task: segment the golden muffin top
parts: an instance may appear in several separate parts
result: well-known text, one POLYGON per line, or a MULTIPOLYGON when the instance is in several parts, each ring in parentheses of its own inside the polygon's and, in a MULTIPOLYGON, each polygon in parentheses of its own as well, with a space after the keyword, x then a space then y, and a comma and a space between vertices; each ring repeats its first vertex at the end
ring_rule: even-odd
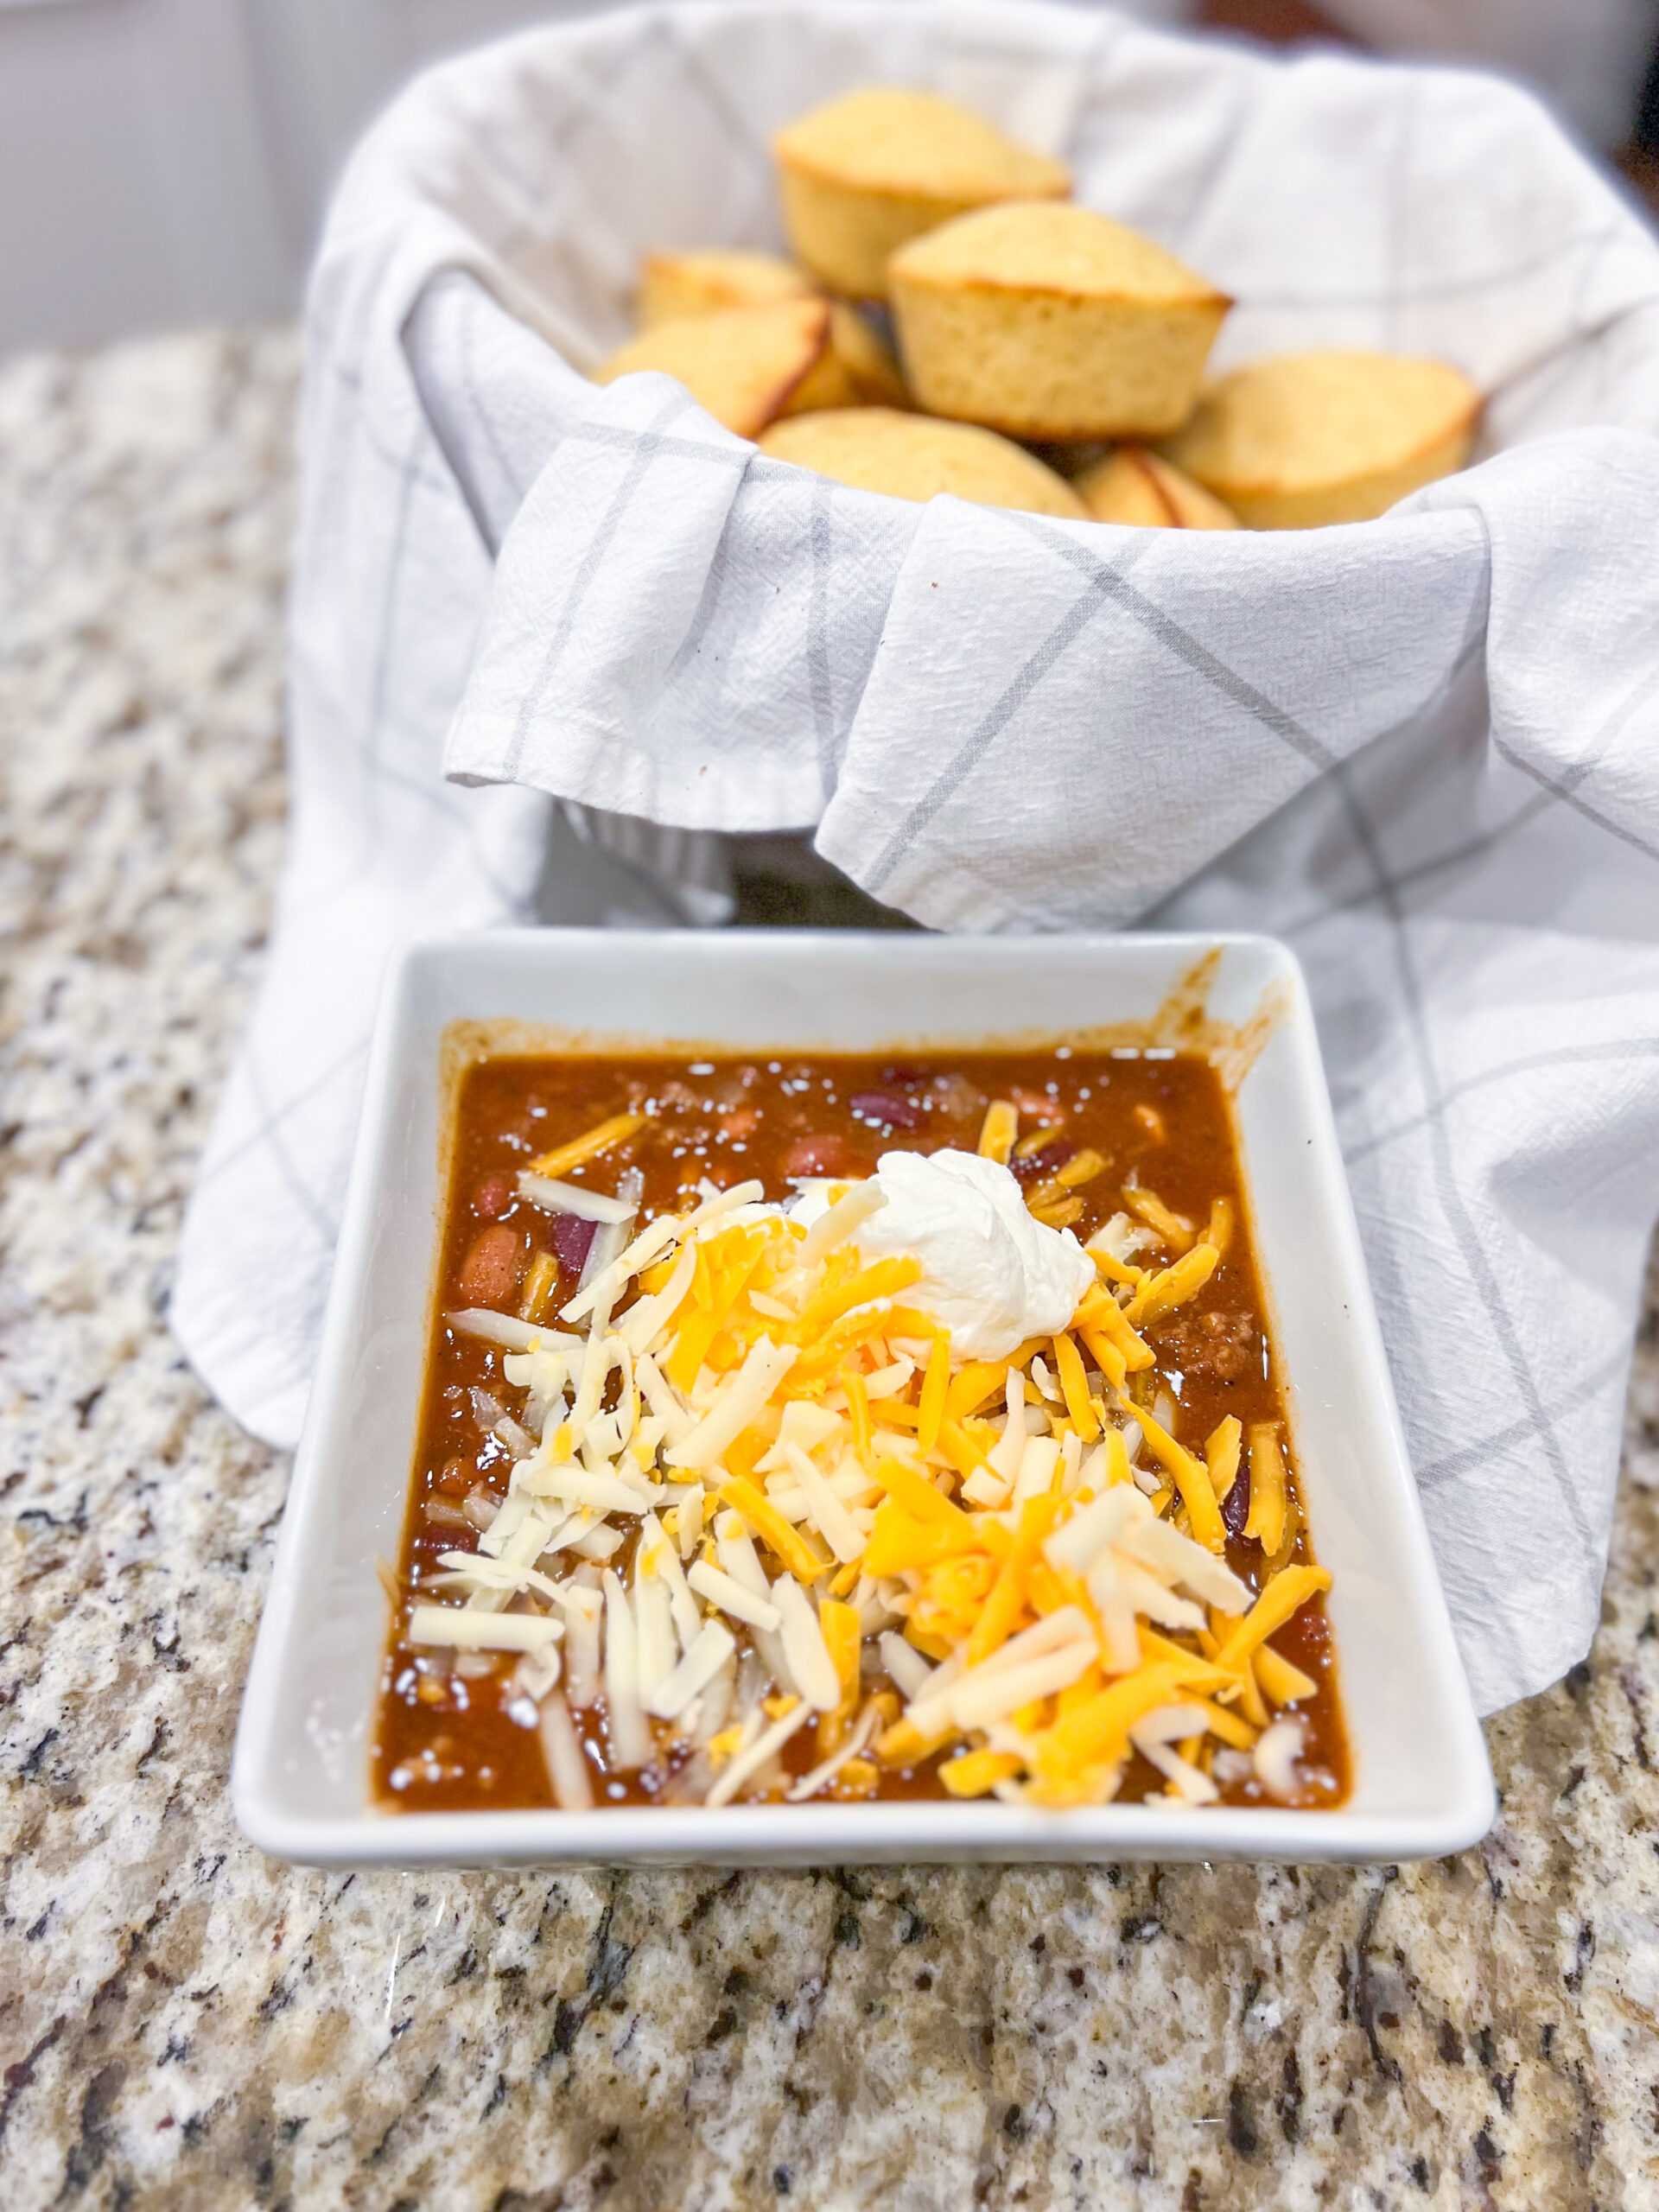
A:
POLYGON ((1071 178, 1065 168, 1014 143, 975 112, 931 92, 909 88, 872 86, 852 91, 787 124, 773 139, 774 152, 784 165, 846 188, 871 193, 980 203, 1013 197, 1058 197, 1070 192, 1071 178))
POLYGON ((857 488, 919 502, 945 493, 972 502, 1085 520, 1088 512, 1076 492, 1054 472, 1013 442, 981 428, 873 406, 799 416, 774 424, 759 440, 762 451, 857 488))
POLYGON ((1203 396, 1191 421, 1166 446, 1168 458, 1213 486, 1245 491, 1306 491, 1390 469, 1470 429, 1482 402, 1478 390, 1459 371, 1439 360, 1332 349, 1277 357, 1243 365, 1222 378, 1203 396))
POLYGON ((1148 305, 1227 304, 1226 295, 1146 236, 1090 209, 1066 203, 1028 200, 1006 202, 962 215, 912 241, 893 256, 888 268, 894 282, 954 288, 988 289, 1143 302, 1148 305))

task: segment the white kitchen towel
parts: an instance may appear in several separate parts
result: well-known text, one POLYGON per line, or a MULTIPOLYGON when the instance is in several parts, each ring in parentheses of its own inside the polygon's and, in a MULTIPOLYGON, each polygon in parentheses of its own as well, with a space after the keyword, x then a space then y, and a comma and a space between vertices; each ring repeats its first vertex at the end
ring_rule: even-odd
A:
POLYGON ((1481 78, 1315 55, 1288 60, 1154 34, 1119 16, 998 0, 722 0, 576 22, 509 41, 421 79, 365 140, 340 190, 312 293, 303 518, 294 608, 295 837, 268 980, 190 1209, 174 1324, 209 1383, 260 1434, 292 1439, 309 1376, 378 971, 412 930, 520 917, 533 908, 550 803, 669 825, 683 849, 655 856, 707 893, 715 833, 798 829, 877 897, 938 928, 1233 925, 1285 935, 1308 967, 1369 1257, 1436 1550, 1477 1699, 1488 1710, 1551 1681, 1586 1649, 1596 1620, 1631 1332, 1659 1169, 1659 247, 1524 96, 1481 78), (1073 163, 1079 197, 1151 232, 1236 296, 1217 362, 1309 344, 1370 344, 1455 359, 1490 395, 1483 465, 1369 526, 1293 536, 1142 532, 855 493, 760 458, 661 377, 596 390, 578 373, 620 337, 638 252, 654 245, 778 242, 766 138, 790 114, 869 78, 934 83, 1073 163))

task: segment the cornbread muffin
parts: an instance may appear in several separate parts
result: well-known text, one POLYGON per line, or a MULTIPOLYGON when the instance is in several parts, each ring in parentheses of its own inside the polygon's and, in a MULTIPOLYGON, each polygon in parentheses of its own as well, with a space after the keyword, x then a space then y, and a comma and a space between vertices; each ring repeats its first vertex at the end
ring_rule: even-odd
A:
MULTIPOLYGON (((819 296, 814 282, 804 270, 781 257, 756 250, 715 249, 675 254, 651 254, 643 260, 636 309, 642 333, 667 320, 737 307, 819 296)), ((904 407, 910 404, 902 377, 888 347, 855 308, 840 301, 831 302, 830 344, 789 401, 786 413, 868 404, 904 407)))
POLYGON ((819 361, 791 397, 783 412, 791 414, 820 409, 879 405, 904 409, 910 405, 908 392, 893 354, 857 311, 842 301, 830 302, 830 342, 819 361))
POLYGON ((594 380, 604 385, 629 372, 655 370, 677 378, 714 418, 741 436, 753 437, 783 410, 827 350, 830 321, 830 303, 815 297, 681 316, 660 322, 622 346, 594 372, 594 380))
POLYGON ((642 333, 667 320, 734 307, 757 305, 813 296, 818 289, 804 270, 781 257, 756 249, 709 249, 676 253, 649 253, 642 260, 635 315, 642 333))
POLYGON ((1241 524, 1230 509, 1192 478, 1145 448, 1125 446, 1101 460, 1074 479, 1074 486, 1095 520, 1133 526, 1236 531, 1241 524))
POLYGON ((1071 179, 1065 167, 1014 143, 979 116, 929 92, 893 87, 869 87, 852 92, 797 119, 775 137, 785 230, 794 251, 831 289, 853 297, 884 297, 887 258, 907 241, 967 211, 1009 199, 1059 199, 1070 193, 1071 179))
POLYGON ((1050 441, 1162 437, 1183 423, 1196 398, 1205 359, 1230 302, 1152 240, 1089 209, 1026 200, 966 214, 904 247, 891 261, 888 277, 906 378, 920 405, 931 412, 984 424, 1018 437, 1050 441))
POLYGON ((1073 488, 1033 456, 990 431, 869 406, 807 415, 773 426, 759 440, 762 451, 852 486, 922 503, 944 493, 973 502, 1074 519, 1087 519, 1087 510, 1073 488))
POLYGON ((1247 365, 1220 378, 1205 395, 1190 423, 1166 448, 1167 457, 1227 502, 1249 528, 1299 528, 1375 518, 1413 490, 1464 466, 1482 404, 1478 391, 1459 371, 1441 362, 1357 352, 1328 351, 1280 357, 1247 365))

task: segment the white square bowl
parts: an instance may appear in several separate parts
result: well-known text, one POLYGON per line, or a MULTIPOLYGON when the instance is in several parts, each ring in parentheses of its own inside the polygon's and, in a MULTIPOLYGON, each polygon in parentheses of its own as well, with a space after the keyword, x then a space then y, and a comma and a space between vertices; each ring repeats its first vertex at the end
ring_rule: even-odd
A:
POLYGON ((1285 1859, 1377 1862, 1455 1853, 1480 1839, 1495 1811, 1491 1770, 1439 1586, 1389 1379, 1300 971, 1288 950, 1268 938, 1153 935, 974 938, 827 931, 625 932, 530 930, 453 938, 411 949, 390 976, 379 1015, 319 1364, 240 1719, 231 1783, 236 1815, 246 1836, 273 1856, 320 1865, 834 1864, 882 1861, 1285 1859), (1209 1014, 1242 1025, 1265 1003, 1278 1013, 1234 1100, 1244 1179, 1314 1548, 1335 1580, 1328 1601, 1352 1764, 1352 1794, 1339 1809, 1180 1808, 1165 1800, 1052 1814, 988 1801, 386 1814, 371 1805, 369 1751, 389 1620, 374 1562, 397 1557, 407 1506, 444 1197, 440 1058, 448 1023, 501 1019, 601 1040, 754 1052, 946 1048, 1028 1043, 1152 1016, 1204 955, 1214 952, 1209 1014))

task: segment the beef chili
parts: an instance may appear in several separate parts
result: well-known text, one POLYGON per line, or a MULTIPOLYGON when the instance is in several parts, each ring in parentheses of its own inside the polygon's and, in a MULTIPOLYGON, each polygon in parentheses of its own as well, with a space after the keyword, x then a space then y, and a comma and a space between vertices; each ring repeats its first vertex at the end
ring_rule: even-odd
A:
POLYGON ((1211 1064, 1191 1052, 1059 1046, 1041 1051, 757 1058, 485 1056, 461 1076, 425 1391, 401 1554, 372 1764, 375 1800, 387 1810, 980 1796, 1054 1807, 1139 1800, 1334 1807, 1350 1782, 1333 1654, 1261 1289, 1227 1096, 1211 1064))

